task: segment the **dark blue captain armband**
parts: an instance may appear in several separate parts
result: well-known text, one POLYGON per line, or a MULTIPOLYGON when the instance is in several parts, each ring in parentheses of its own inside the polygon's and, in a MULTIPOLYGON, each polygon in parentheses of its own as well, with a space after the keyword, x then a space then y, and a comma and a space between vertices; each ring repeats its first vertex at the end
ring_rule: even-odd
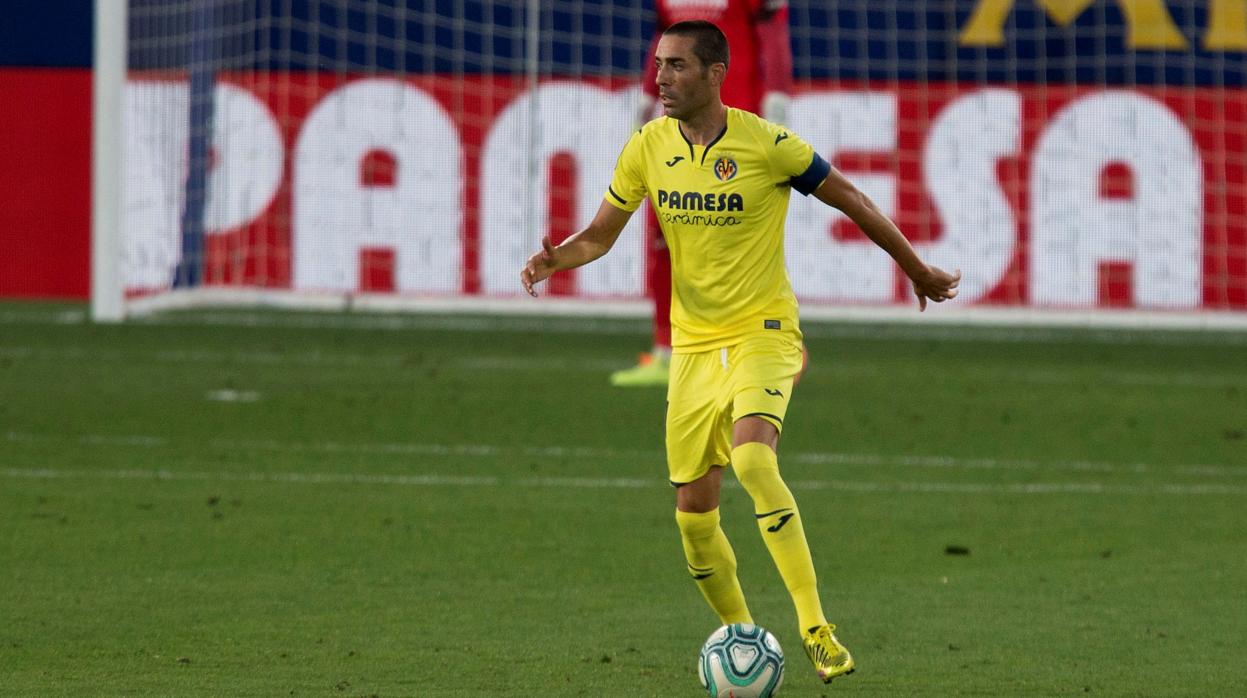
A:
POLYGON ((808 168, 801 175, 790 178, 790 185, 803 195, 808 196, 817 189, 830 173, 831 165, 816 152, 808 168))

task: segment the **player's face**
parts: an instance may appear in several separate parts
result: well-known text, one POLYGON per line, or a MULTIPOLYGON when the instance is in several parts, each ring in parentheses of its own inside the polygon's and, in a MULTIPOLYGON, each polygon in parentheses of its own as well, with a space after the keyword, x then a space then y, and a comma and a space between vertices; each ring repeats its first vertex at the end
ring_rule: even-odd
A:
POLYGON ((693 53, 694 38, 672 35, 665 35, 660 38, 655 55, 659 99, 667 116, 681 120, 686 120, 700 112, 714 101, 718 85, 716 81, 717 71, 703 65, 699 58, 693 53))

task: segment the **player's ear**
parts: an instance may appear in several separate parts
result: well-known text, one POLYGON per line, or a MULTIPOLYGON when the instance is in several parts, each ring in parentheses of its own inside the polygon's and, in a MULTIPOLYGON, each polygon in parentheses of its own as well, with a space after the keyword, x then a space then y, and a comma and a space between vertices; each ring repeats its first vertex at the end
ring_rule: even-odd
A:
POLYGON ((720 63, 714 63, 710 65, 709 70, 710 80, 713 85, 720 86, 724 83, 727 70, 726 64, 720 63))

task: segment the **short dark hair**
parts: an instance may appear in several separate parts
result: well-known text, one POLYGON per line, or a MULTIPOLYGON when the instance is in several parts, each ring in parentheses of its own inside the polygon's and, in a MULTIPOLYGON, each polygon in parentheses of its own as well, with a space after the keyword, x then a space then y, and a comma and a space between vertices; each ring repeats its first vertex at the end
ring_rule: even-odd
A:
POLYGON ((728 43, 725 35, 715 24, 704 20, 689 20, 675 23, 668 27, 662 34, 690 37, 694 39, 693 52, 706 68, 715 63, 722 63, 726 68, 729 63, 730 55, 728 43))

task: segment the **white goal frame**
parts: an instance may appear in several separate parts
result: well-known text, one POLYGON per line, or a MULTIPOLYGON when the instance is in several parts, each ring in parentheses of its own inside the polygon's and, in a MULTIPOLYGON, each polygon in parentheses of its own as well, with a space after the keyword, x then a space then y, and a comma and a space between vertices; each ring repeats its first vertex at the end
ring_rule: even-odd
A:
POLYGON ((121 272, 122 247, 121 210, 123 195, 124 92, 127 66, 128 0, 95 0, 93 64, 91 202, 91 316, 94 321, 104 323, 120 322, 126 318, 124 283, 121 272))

